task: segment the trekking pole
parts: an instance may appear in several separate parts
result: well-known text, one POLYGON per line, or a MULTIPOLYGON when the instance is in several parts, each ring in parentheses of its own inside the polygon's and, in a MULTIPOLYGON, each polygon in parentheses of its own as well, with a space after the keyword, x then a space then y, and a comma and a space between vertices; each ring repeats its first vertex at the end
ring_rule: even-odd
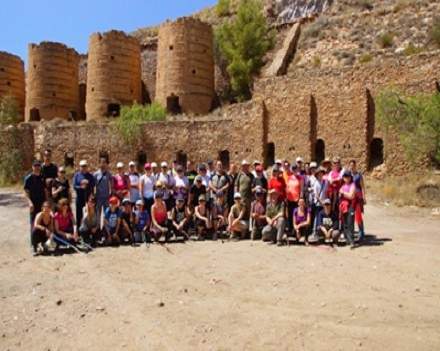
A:
POLYGON ((53 238, 62 244, 72 249, 78 253, 81 253, 86 254, 80 250, 74 245, 65 240, 58 236, 54 234, 53 233, 53 238))

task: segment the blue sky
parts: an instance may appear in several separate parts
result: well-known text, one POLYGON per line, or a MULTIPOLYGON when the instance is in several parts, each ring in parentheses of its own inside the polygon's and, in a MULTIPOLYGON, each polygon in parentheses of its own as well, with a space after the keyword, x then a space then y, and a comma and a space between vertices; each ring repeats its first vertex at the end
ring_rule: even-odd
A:
POLYGON ((159 24, 167 19, 172 19, 193 13, 207 6, 215 4, 218 0, 66 0, 0 0, 0 51, 6 51, 18 55, 27 61, 27 45, 32 42, 37 43, 41 41, 58 41, 76 49, 79 53, 86 53, 89 35, 94 32, 114 29, 123 30, 129 32, 141 27, 159 24))

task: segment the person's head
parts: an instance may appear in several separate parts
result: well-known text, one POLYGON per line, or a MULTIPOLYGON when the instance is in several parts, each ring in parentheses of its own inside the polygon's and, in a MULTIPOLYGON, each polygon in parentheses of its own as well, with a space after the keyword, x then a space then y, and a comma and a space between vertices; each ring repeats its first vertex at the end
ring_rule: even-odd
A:
POLYGON ((280 167, 276 164, 275 164, 272 169, 272 176, 273 178, 277 178, 281 176, 282 178, 282 175, 280 167))
POLYGON ((184 170, 183 166, 179 165, 176 168, 176 172, 179 177, 183 177, 184 175, 184 170))
POLYGON ((286 172, 290 172, 291 170, 290 162, 287 160, 285 160, 283 164, 283 168, 286 172))
POLYGON ((261 186, 257 186, 255 192, 256 199, 261 202, 264 200, 265 192, 265 191, 261 186))
POLYGON ((221 161, 217 161, 216 164, 216 171, 219 173, 223 173, 223 165, 221 161))
POLYGON ((277 190, 275 189, 271 189, 269 192, 269 197, 272 202, 277 202, 279 198, 279 194, 277 190))
POLYGON ((200 206, 204 207, 205 205, 206 207, 206 199, 205 195, 200 195, 198 199, 199 205, 200 206))
POLYGON ((220 204, 223 204, 225 201, 225 194, 221 191, 220 191, 216 193, 216 202, 220 204))
POLYGON ((114 211, 118 208, 119 204, 119 200, 116 196, 112 196, 109 200, 109 204, 112 211, 114 211))
POLYGON ((241 168, 244 173, 248 173, 250 168, 250 164, 247 160, 243 160, 241 164, 241 168))
POLYGON ((341 161, 339 157, 334 157, 332 163, 332 168, 335 170, 339 170, 341 167, 341 161))
POLYGON ((310 175, 312 174, 310 166, 310 163, 304 163, 304 171, 306 175, 310 175))
POLYGON ((355 172, 357 171, 357 165, 356 160, 352 159, 351 161, 350 159, 349 166, 350 171, 355 172))
POLYGON ((194 169, 194 165, 192 161, 187 161, 187 166, 186 164, 187 171, 193 171, 194 169))
POLYGON ((281 169, 283 165, 283 161, 281 159, 277 159, 275 162, 275 163, 274 167, 275 165, 277 166, 281 169))
POLYGON ((145 163, 144 168, 146 174, 149 175, 151 174, 152 170, 151 164, 149 163, 145 163))
POLYGON ((106 171, 108 167, 108 163, 107 158, 103 157, 100 158, 99 166, 101 170, 106 171))
POLYGON ((205 176, 207 173, 207 169, 206 165, 202 163, 203 164, 199 164, 198 169, 198 171, 199 175, 205 176))
POLYGON ((130 161, 129 164, 129 172, 131 173, 135 173, 136 171, 136 163, 134 161, 130 161))
POLYGON ((345 184, 349 184, 352 183, 353 179, 353 177, 351 173, 349 172, 344 172, 343 176, 343 180, 345 184))
POLYGON ((293 174, 297 174, 300 170, 299 166, 295 163, 293 164, 292 165, 290 169, 293 174))
POLYGON ((67 199, 63 198, 59 200, 58 205, 58 210, 63 213, 66 213, 69 209, 69 201, 67 199))
POLYGON ((163 201, 163 190, 161 189, 159 189, 155 191, 154 196, 154 201, 157 203, 162 203, 163 201))
POLYGON ((263 171, 264 170, 262 165, 257 165, 255 168, 255 170, 257 177, 261 178, 262 177, 264 176, 263 171))
POLYGON ((132 208, 131 205, 131 203, 129 199, 124 199, 122 202, 122 206, 124 211, 126 212, 130 212, 132 208))
POLYGON ((50 163, 51 161, 52 153, 50 149, 46 149, 45 151, 44 149, 43 155, 43 159, 45 163, 50 163))
POLYGON ((324 205, 324 209, 327 214, 329 214, 331 212, 332 206, 331 206, 332 204, 330 199, 325 199, 323 203, 324 205))
POLYGON ((95 209, 96 203, 96 199, 94 195, 90 195, 87 201, 88 210, 89 209, 95 209))
POLYGON ((151 164, 151 168, 153 173, 157 174, 159 170, 158 164, 156 162, 152 162, 151 164))
POLYGON ((214 164, 213 160, 209 160, 207 161, 208 169, 211 171, 215 170, 214 169, 214 164))
POLYGON ((304 161, 302 157, 297 157, 296 160, 296 165, 298 166, 299 170, 302 170, 304 166, 304 161))
POLYGON ((122 162, 118 162, 116 166, 118 174, 122 174, 124 171, 124 164, 122 162))
POLYGON ((306 206, 305 200, 304 198, 300 198, 298 202, 298 207, 301 207, 299 208, 304 209, 306 206))
POLYGON ((46 201, 42 204, 42 212, 45 214, 50 214, 51 212, 52 211, 50 202, 46 201))
POLYGON ((259 166, 263 164, 258 160, 254 160, 253 165, 254 169, 255 169, 259 166))
POLYGON ((203 179, 202 176, 198 175, 197 177, 196 175, 194 182, 197 188, 198 188, 202 187, 203 183, 203 179))
POLYGON ((41 173, 41 163, 38 161, 34 161, 32 165, 32 172, 37 175, 40 175, 41 173))
POLYGON ((63 179, 65 178, 66 172, 64 167, 62 166, 58 168, 58 178, 63 179))
POLYGON ((135 204, 136 208, 136 210, 141 211, 145 210, 144 209, 144 204, 142 200, 137 200, 135 204))
POLYGON ((237 191, 234 195, 234 200, 235 204, 241 204, 242 197, 240 193, 238 192, 237 191))
POLYGON ((176 199, 176 204, 177 208, 181 209, 183 208, 185 204, 185 200, 183 196, 179 195, 176 199))
POLYGON ((317 162, 313 161, 311 162, 310 162, 309 166, 309 170, 310 174, 312 174, 316 175, 316 173, 318 170, 318 166, 317 162))
POLYGON ((88 162, 85 160, 81 160, 79 164, 80 168, 80 172, 83 173, 87 173, 88 171, 88 162))
POLYGON ((231 173, 232 175, 237 174, 238 170, 238 168, 236 164, 234 163, 230 163, 229 171, 230 175, 231 173))
POLYGON ((325 174, 326 173, 326 169, 325 168, 321 166, 322 167, 319 167, 315 173, 315 177, 319 180, 321 180, 325 174))
POLYGON ((327 172, 331 169, 332 164, 330 159, 328 158, 324 159, 321 163, 321 166, 325 168, 327 172))

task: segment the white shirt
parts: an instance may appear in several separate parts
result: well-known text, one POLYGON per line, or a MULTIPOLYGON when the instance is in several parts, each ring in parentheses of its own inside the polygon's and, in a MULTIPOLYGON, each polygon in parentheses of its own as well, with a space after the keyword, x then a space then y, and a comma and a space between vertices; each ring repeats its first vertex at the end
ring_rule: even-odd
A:
POLYGON ((143 184, 143 197, 146 198, 153 198, 154 194, 154 190, 155 180, 154 176, 152 174, 150 175, 145 174, 140 177, 140 183, 143 184))
POLYGON ((171 193, 170 188, 174 187, 175 184, 174 177, 170 174, 169 173, 165 174, 162 172, 161 172, 158 177, 158 181, 159 181, 164 185, 166 189, 165 188, 163 199, 165 200, 169 199, 171 193))

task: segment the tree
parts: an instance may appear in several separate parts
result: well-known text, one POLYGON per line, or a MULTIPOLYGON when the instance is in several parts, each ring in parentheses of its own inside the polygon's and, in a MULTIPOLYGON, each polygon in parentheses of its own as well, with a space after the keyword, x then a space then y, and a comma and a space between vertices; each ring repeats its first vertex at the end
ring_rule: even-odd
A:
POLYGON ((263 60, 265 54, 273 45, 274 37, 267 24, 262 11, 262 3, 258 0, 242 0, 239 5, 236 16, 230 21, 227 21, 217 29, 215 35, 216 47, 220 54, 225 59, 227 66, 227 71, 231 79, 231 86, 234 96, 240 101, 251 98, 251 88, 253 76, 257 74, 264 63, 263 60))
POLYGON ((410 160, 417 160, 428 156, 434 164, 440 165, 440 93, 430 94, 406 95, 394 89, 388 89, 381 92, 377 100, 377 112, 378 122, 387 129, 391 129, 396 132, 403 147, 410 160))

